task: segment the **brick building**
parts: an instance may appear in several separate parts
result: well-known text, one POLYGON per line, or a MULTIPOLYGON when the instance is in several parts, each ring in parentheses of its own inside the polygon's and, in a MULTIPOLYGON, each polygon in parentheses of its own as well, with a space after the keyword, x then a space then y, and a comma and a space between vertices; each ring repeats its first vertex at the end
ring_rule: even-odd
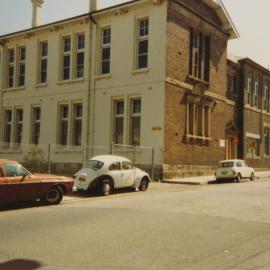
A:
MULTIPOLYGON (((195 166, 197 170, 204 170, 213 166, 222 159, 235 157, 237 153, 233 141, 238 131, 235 118, 235 98, 227 94, 227 42, 239 36, 221 1, 215 0, 137 0, 98 10, 98 1, 90 0, 90 13, 45 25, 39 25, 38 15, 43 1, 35 0, 33 4, 33 27, 25 30, 0 37, 0 90, 0 114, 1 119, 0 134, 4 147, 0 152, 8 158, 21 159, 23 155, 23 145, 32 144, 45 146, 49 144, 56 146, 49 151, 57 163, 78 163, 95 152, 84 152, 87 147, 103 146, 109 149, 112 143, 155 147, 154 163, 161 175, 170 176, 177 174, 184 174, 195 166)), ((148 159, 142 151, 138 151, 142 161, 148 159)))
POLYGON ((229 66, 234 65, 234 82, 238 100, 236 110, 238 116, 239 138, 239 142, 238 146, 239 156, 247 161, 251 165, 258 168, 266 168, 270 166, 269 132, 270 128, 269 88, 270 76, 270 71, 248 58, 236 59, 229 60, 229 66))

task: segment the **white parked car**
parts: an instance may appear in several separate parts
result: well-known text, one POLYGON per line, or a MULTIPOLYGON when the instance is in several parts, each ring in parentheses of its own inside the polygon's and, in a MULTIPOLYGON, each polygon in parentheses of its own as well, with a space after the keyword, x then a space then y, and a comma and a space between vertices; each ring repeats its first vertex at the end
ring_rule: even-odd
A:
POLYGON ((253 181, 255 177, 255 173, 253 168, 247 166, 246 162, 243 160, 225 160, 219 162, 215 173, 216 179, 217 181, 225 179, 233 179, 237 182, 244 178, 248 178, 252 181, 253 181))
POLYGON ((78 191, 88 191, 92 189, 96 189, 100 193, 103 195, 108 195, 115 189, 130 187, 143 191, 147 190, 150 181, 150 177, 147 173, 140 169, 133 166, 130 160, 126 158, 118 156, 110 155, 103 155, 99 156, 96 156, 85 162, 81 170, 75 174, 75 186, 78 191))

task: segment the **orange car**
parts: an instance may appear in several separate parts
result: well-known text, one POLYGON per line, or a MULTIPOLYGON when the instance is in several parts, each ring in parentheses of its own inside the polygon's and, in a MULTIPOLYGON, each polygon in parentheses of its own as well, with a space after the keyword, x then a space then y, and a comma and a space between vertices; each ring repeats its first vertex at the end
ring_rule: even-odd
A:
POLYGON ((62 201, 64 194, 72 191, 74 183, 73 179, 61 176, 51 175, 33 175, 20 164, 16 161, 4 160, 0 160, 0 204, 7 203, 24 201, 33 200, 37 200, 39 199, 45 203, 53 205, 58 204, 62 201))

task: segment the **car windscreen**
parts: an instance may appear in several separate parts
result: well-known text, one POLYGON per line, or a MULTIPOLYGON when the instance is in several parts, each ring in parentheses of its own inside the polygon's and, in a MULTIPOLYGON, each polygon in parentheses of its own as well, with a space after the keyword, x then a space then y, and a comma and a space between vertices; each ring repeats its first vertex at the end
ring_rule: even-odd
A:
POLYGON ((221 168, 232 168, 234 166, 234 162, 221 162, 223 163, 219 163, 218 167, 221 168))
POLYGON ((84 163, 83 168, 95 170, 99 170, 103 167, 104 163, 100 161, 94 160, 89 160, 84 163))

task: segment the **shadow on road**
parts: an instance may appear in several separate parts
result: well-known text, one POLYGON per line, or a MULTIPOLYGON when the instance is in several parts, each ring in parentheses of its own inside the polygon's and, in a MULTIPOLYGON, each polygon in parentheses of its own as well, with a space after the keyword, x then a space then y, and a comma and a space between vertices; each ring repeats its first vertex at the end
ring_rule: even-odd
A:
POLYGON ((15 260, 11 260, 4 262, 0 263, 0 270, 34 270, 40 268, 42 265, 43 264, 37 261, 24 259, 13 259, 15 260))

